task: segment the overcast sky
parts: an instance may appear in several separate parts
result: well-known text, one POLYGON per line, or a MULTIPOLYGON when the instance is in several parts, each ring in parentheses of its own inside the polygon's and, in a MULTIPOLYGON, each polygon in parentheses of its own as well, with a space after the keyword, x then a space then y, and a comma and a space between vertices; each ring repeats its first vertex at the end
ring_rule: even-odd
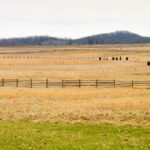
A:
POLYGON ((61 37, 70 37, 75 38, 95 34, 114 31, 119 30, 127 30, 141 34, 141 35, 150 36, 150 0, 0 0, 0 38, 15 37, 27 36, 34 35, 45 35, 61 37))

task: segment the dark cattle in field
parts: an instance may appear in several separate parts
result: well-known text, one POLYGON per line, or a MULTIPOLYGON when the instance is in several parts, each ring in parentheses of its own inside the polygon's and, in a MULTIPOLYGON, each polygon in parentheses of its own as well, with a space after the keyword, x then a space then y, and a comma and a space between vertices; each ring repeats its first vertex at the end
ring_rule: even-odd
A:
POLYGON ((150 61, 149 62, 148 60, 147 65, 150 66, 150 61))

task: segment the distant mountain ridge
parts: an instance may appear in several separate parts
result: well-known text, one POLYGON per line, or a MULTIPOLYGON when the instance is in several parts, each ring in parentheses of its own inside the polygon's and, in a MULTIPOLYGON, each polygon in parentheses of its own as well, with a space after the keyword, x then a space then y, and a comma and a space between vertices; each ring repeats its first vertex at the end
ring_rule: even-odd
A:
POLYGON ((17 38, 1 39, 0 42, 0 46, 34 46, 38 45, 36 46, 41 45, 61 45, 66 44, 66 40, 64 39, 52 37, 46 36, 33 36, 33 37, 17 38))
POLYGON ((74 42, 78 44, 124 44, 141 43, 149 43, 150 41, 150 37, 146 37, 138 35, 139 34, 132 33, 128 31, 115 31, 117 32, 107 33, 96 35, 90 36, 78 39, 77 38, 74 42))
POLYGON ((150 43, 150 37, 146 37, 127 31, 115 31, 117 32, 107 33, 101 34, 84 37, 83 38, 73 39, 59 38, 47 36, 37 36, 21 38, 14 38, 4 39, 0 39, 0 46, 33 46, 51 45, 70 45, 74 44, 79 45, 85 45, 104 44, 126 44, 145 43, 150 43))

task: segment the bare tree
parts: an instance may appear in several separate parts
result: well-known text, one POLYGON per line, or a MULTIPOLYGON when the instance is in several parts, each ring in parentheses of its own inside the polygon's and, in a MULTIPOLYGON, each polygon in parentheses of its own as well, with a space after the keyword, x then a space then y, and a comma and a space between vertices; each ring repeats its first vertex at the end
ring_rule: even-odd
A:
POLYGON ((70 37, 68 44, 68 45, 72 45, 72 39, 70 37))

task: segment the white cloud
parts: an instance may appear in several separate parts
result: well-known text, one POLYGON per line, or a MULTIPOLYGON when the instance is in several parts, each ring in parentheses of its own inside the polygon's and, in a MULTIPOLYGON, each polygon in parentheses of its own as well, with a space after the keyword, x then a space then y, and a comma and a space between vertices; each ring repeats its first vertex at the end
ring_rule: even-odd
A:
POLYGON ((129 30, 145 35, 150 35, 149 31, 150 21, 150 1, 148 0, 58 0, 11 0, 0 0, 0 37, 26 36, 31 35, 44 35, 46 34, 54 36, 60 36, 62 37, 67 36, 78 37, 86 35, 104 32, 108 32, 116 30, 129 30))

